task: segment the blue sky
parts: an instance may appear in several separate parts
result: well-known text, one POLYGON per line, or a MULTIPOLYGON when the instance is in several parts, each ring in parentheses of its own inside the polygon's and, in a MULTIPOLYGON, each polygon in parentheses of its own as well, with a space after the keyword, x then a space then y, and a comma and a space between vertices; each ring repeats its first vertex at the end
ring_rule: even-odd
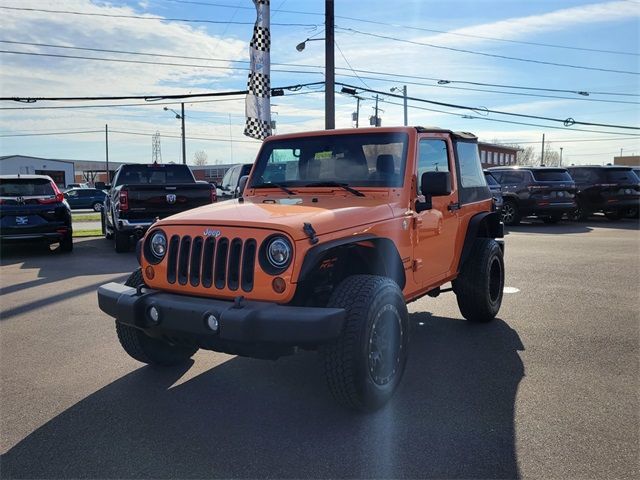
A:
MULTIPOLYGON (((483 112, 487 109, 606 124, 639 126, 640 75, 597 70, 640 71, 640 2, 633 0, 602 2, 576 1, 436 1, 335 0, 337 81, 384 92, 406 84, 411 97, 471 106, 477 109, 469 112, 410 101, 409 123, 475 132, 481 140, 519 143, 524 146, 539 142, 543 132, 554 149, 562 147, 565 163, 600 163, 610 161, 615 153, 640 154, 640 137, 628 136, 639 131, 598 127, 566 127, 554 122, 514 118, 483 112), (588 97, 574 93, 525 90, 458 83, 437 86, 437 79, 480 83, 592 92, 588 97), (569 68, 461 52, 427 46, 423 44, 588 68, 569 68), (503 121, 518 121, 541 126, 510 124, 503 121), (423 110, 414 107, 437 109, 448 113, 423 110)), ((0 0, 0 6, 98 14, 88 15, 3 9, 2 51, 128 60, 123 62, 1 53, 0 92, 3 97, 150 95, 244 90, 248 49, 255 13, 251 0, 148 0, 139 2, 72 0, 0 0), (218 23, 169 21, 160 19, 118 18, 103 15, 140 16, 212 21, 218 23), (58 48, 41 44, 145 53, 141 55, 58 48), (194 66, 158 65, 152 62, 189 64, 194 66)), ((82 105, 77 102, 26 104, 0 102, 0 155, 18 154, 67 159, 104 159, 104 125, 111 130, 109 146, 111 161, 149 162, 151 158, 151 134, 160 131, 163 161, 180 161, 180 122, 160 104, 99 108, 26 110, 33 107, 82 105)), ((272 87, 323 81, 324 50, 323 41, 308 42, 304 52, 296 52, 295 45, 309 37, 323 38, 324 0, 272 0, 272 59, 273 66, 272 87)), ((251 161, 260 144, 243 136, 244 98, 236 97, 220 102, 186 102, 187 157, 190 161, 197 150, 205 150, 210 164, 251 161)), ((322 90, 305 88, 271 100, 278 133, 318 129, 324 126, 324 103, 322 90)), ((400 125, 403 119, 401 101, 385 95, 380 104, 383 125, 400 125)), ((351 127, 355 101, 348 96, 336 94, 336 127, 351 127)), ((362 93, 360 125, 366 125, 373 110, 372 94, 362 93)))

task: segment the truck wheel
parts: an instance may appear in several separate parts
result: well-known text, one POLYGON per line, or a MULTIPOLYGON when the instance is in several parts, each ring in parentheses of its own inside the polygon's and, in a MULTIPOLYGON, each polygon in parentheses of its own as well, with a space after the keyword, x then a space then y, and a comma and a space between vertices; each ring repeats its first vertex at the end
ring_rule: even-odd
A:
POLYGON ((454 290, 456 294, 458 306, 464 318, 472 322, 487 322, 493 320, 499 311, 503 295, 504 281, 504 264, 502 251, 495 240, 486 238, 476 238, 469 257, 463 266, 458 277, 454 282, 454 290))
MULTIPOLYGON (((116 332, 121 345, 126 352, 133 358, 143 363, 155 365, 169 366, 178 364, 184 362, 193 356, 198 349, 195 347, 186 347, 173 345, 160 340, 149 337, 142 331, 133 327, 122 324, 116 320, 116 332)), ((137 268, 130 276, 125 283, 125 286, 136 287, 144 283, 141 269, 137 268)))
POLYGON ((583 205, 582 206, 580 202, 578 202, 576 208, 567 215, 569 220, 574 221, 584 221, 588 219, 589 214, 583 205))
POLYGON ((102 233, 105 237, 108 240, 112 239, 113 235, 108 229, 106 215, 103 209, 101 212, 101 223, 102 233))
POLYGON ((342 308, 346 309, 346 318, 341 337, 321 347, 320 352, 329 389, 333 397, 344 406, 361 411, 372 411, 383 406, 392 396, 402 377, 406 364, 409 336, 408 315, 406 306, 401 290, 395 282, 388 278, 371 275, 354 275, 343 280, 333 292, 327 307, 342 308))
POLYGON ((521 219, 518 208, 516 204, 513 200, 505 200, 502 209, 502 219, 504 224, 508 226, 515 226, 519 224, 521 219))
POLYGON ((98 202, 95 202, 92 206, 92 207, 95 212, 99 212, 102 211, 102 203, 98 202))
POLYGON ((130 236, 127 234, 118 232, 116 229, 114 233, 115 243, 115 252, 120 253, 128 252, 130 249, 130 236))
POLYGON ((61 239, 59 248, 61 252, 67 253, 72 251, 73 249, 73 240, 72 233, 70 232, 67 234, 61 239))

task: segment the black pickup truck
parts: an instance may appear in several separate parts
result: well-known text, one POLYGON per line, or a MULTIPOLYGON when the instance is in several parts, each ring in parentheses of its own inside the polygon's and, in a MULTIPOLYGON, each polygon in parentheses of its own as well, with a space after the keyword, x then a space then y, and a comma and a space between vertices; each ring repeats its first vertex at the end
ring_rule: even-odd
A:
POLYGON ((119 253, 128 251, 131 247, 134 239, 142 237, 145 232, 156 220, 190 209, 215 202, 216 192, 213 185, 197 182, 188 166, 176 164, 124 164, 114 174, 111 190, 105 201, 101 216, 103 233, 107 239, 113 238, 115 242, 115 250, 119 253))

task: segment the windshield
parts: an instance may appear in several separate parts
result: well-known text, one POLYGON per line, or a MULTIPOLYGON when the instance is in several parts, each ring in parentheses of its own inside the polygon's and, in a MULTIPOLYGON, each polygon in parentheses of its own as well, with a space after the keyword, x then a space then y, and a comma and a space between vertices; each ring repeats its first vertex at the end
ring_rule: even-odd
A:
POLYGON ((250 187, 273 184, 292 186, 305 186, 336 183, 365 187, 402 187, 405 169, 408 135, 404 133, 382 133, 332 135, 286 139, 267 142, 260 153, 250 187))
POLYGON ((565 170, 532 170, 533 175, 536 181, 561 181, 572 182, 573 180, 569 173, 565 170))
POLYGON ((196 182, 189 168, 184 165, 125 165, 120 172, 115 185, 156 184, 160 185, 167 184, 194 183, 196 182))
POLYGON ((606 171, 606 177, 608 182, 619 183, 637 183, 638 181, 637 177, 631 169, 610 169, 606 171))
POLYGON ((4 196, 8 197, 15 196, 50 196, 55 195, 55 192, 50 181, 46 179, 0 179, 0 196, 4 196))
POLYGON ((485 173, 485 177, 488 185, 491 186, 498 186, 499 188, 500 184, 497 181, 493 176, 493 175, 489 173, 485 173))

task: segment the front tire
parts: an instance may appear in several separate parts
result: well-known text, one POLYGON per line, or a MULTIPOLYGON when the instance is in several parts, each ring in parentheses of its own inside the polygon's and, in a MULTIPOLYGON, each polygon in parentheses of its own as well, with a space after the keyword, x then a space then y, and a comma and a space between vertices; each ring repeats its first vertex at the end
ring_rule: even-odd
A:
MULTIPOLYGON (((149 337, 142 330, 126 325, 122 324, 116 320, 116 330, 119 341, 124 350, 133 358, 143 363, 154 365, 169 366, 183 363, 193 356, 198 349, 197 347, 186 347, 173 345, 163 341, 149 337)), ((141 268, 137 268, 130 276, 125 283, 126 286, 135 288, 144 283, 141 268)))
POLYGON ((511 226, 515 226, 520 223, 521 217, 517 204, 512 200, 505 200, 502 209, 502 218, 504 225, 511 226))
POLYGON ((408 350, 409 333, 408 314, 402 291, 394 281, 385 277, 370 275, 353 275, 343 280, 333 292, 327 307, 346 309, 346 319, 341 336, 320 349, 325 375, 330 392, 336 401, 349 408, 362 411, 374 411, 388 402, 400 382, 405 369, 408 350))
POLYGON ((495 240, 486 238, 477 238, 467 260, 463 266, 458 277, 454 282, 454 290, 456 294, 458 306, 464 318, 471 322, 488 322, 494 319, 500 308, 503 296, 504 280, 504 263, 502 251, 495 240))

